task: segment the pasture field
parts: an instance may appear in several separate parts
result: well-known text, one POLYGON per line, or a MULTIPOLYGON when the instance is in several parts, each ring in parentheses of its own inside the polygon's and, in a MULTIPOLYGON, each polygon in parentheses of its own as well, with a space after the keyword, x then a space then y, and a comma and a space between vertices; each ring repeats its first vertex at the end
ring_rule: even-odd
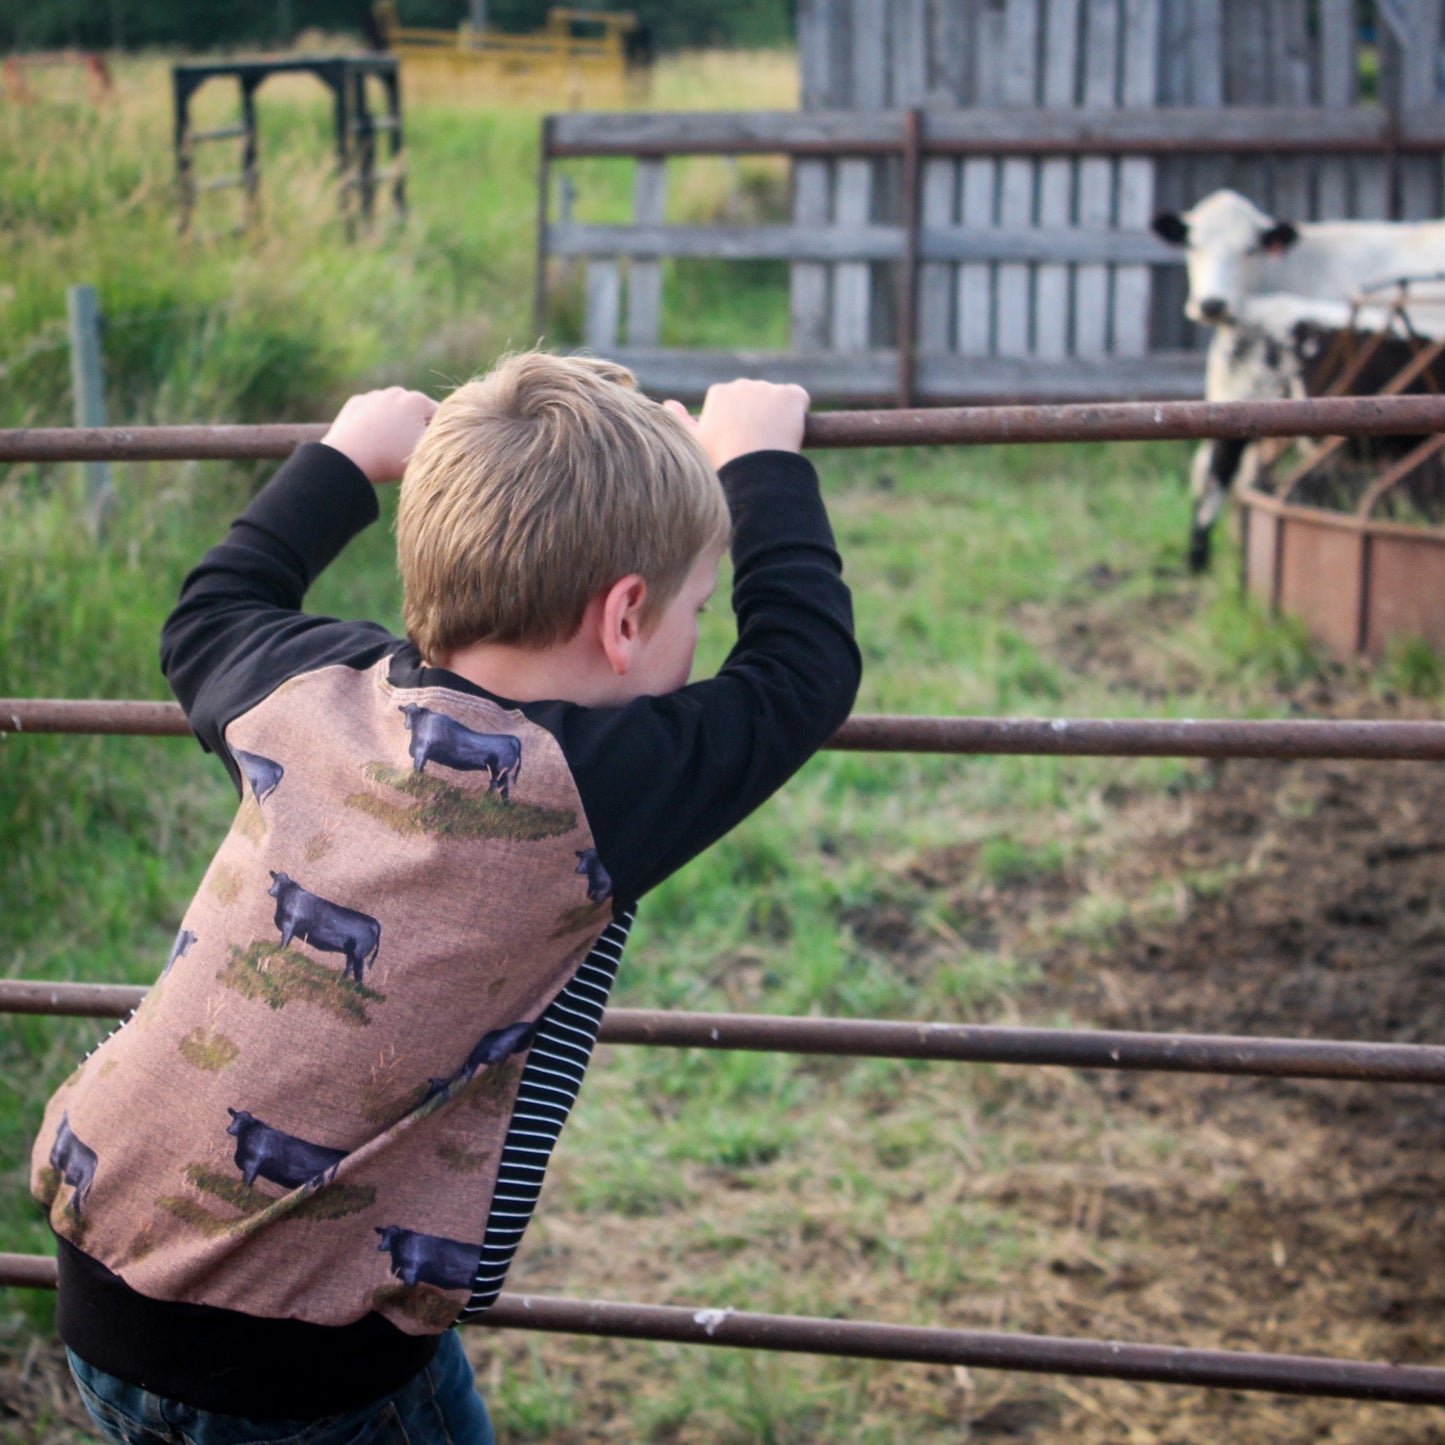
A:
MULTIPOLYGON (((610 1047, 601 1050, 509 1286, 513 1291, 1440 1363, 1441 1100, 1438 1092, 610 1047)), ((1440 1038, 1445 901, 1439 880, 1445 779, 1424 766, 822 755, 744 827, 648 898, 615 998, 626 1006, 1412 1040, 1440 1038)), ((327 118, 321 95, 298 80, 261 92, 266 226, 254 237, 183 241, 174 235, 166 62, 155 57, 118 63, 118 99, 101 112, 62 92, 0 119, 0 426, 67 422, 64 286, 89 279, 101 289, 112 419, 127 422, 324 418, 350 390, 393 381, 441 390, 512 346, 529 345, 537 114, 428 105, 409 96, 410 220, 348 245, 326 180, 327 118)), ((1408 650, 1374 677, 1321 662, 1293 628, 1271 624, 1237 596, 1229 553, 1203 582, 1183 572, 1185 446, 1112 446, 832 453, 817 457, 852 583, 866 666, 860 711, 1087 716, 1435 716, 1439 660, 1408 650)), ((720 1442, 1299 1442, 1387 1445, 1445 1440, 1437 1410, 507 1333, 466 1335, 505 1442, 720 1442)), ((12 977, 151 981, 234 803, 219 766, 181 739, 8 738, 0 742, 0 918, 12 977)), ((74 467, 17 467, 0 477, 0 695, 163 697, 154 637, 185 570, 263 476, 265 469, 197 463, 122 467, 105 542, 90 540, 74 467)), ((0 1228, 7 1251, 48 1248, 24 1185, 29 1146, 46 1093, 105 1030, 94 1022, 12 1018, 0 1023, 0 1228)), ((0 1303, 0 1442, 89 1439, 60 1371, 47 1297, 10 1291, 0 1303)), ((781 274, 700 267, 670 277, 691 340, 781 339, 781 274)), ((790 56, 668 59, 659 69, 655 106, 790 104, 790 56)), ((399 620, 388 531, 362 536, 309 599, 316 609, 399 620)), ((696 216, 780 206, 782 178, 763 163, 695 168, 674 189, 674 205, 696 216)), ((578 213, 608 219, 626 203, 626 166, 578 168, 578 213)), ((725 652, 728 620, 713 610, 698 671, 725 652)))

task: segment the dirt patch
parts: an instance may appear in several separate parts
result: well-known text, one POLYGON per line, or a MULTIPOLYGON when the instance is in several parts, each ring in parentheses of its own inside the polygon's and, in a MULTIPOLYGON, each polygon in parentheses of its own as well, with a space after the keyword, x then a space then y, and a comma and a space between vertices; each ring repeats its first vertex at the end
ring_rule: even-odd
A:
MULTIPOLYGON (((1040 960, 1041 980, 1019 1011, 1037 1020, 1064 1001, 1077 1024, 1098 1028, 1427 1043, 1445 1038, 1445 769, 1432 764, 1232 761, 1202 768, 1194 783, 1171 794, 1122 801, 1066 869, 1010 887, 978 881, 969 849, 946 849, 916 860, 911 876, 940 890, 951 909, 987 923, 991 945, 1040 960)), ((1433 1365, 1445 1358, 1445 1280, 1440 1267, 1445 1190, 1445 1090, 1413 1086, 1100 1073, 1074 1076, 1096 1098, 1116 1167, 1012 1167, 991 1176, 977 1192, 1055 1230, 1052 1249, 1015 1281, 1008 1327, 1068 1335, 1433 1365), (1151 1163, 1136 1140, 1154 1140, 1151 1163)), ((1010 1428, 1012 1440, 1423 1442, 1445 1440, 1440 1410, 1084 1381, 1058 1384, 1064 1404, 1046 1424, 1010 1428)), ((1046 1152, 1068 1151, 1067 1128, 1034 1118, 1046 1152)), ((1349 716, 1360 702, 1335 690, 1327 710, 1349 716)))

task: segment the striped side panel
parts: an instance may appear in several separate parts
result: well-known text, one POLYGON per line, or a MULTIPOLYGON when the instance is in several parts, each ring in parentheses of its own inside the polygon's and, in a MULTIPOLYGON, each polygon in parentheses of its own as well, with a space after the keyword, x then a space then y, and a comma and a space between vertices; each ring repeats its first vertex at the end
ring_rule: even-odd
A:
POLYGON ((603 1015, 635 914, 627 911, 609 925, 567 985, 542 1014, 520 1081, 514 1113, 504 1141, 498 1176, 470 1300, 459 1317, 464 1320, 479 1314, 495 1302, 537 1203, 546 1167, 561 1131, 575 1101, 591 1057, 603 1015))

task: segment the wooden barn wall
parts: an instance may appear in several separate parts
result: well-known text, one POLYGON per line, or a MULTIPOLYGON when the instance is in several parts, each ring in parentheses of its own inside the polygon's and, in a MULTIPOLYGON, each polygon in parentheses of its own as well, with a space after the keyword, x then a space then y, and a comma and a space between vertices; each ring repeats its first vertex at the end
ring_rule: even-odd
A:
MULTIPOLYGON (((1441 103, 1442 0, 1236 0, 798 0, 798 29, 803 108, 868 110, 991 106, 1087 109, 1381 104, 1398 109, 1441 103), (1376 96, 1368 96, 1370 43, 1363 24, 1374 10, 1378 42, 1376 96)), ((1428 157, 1403 160, 1395 171, 1376 158, 1232 157, 929 160, 922 175, 924 223, 1129 229, 1145 226, 1155 210, 1183 208, 1219 185, 1233 185, 1270 210, 1299 219, 1436 216, 1442 213, 1441 165, 1428 157)), ((1182 314, 1184 280, 1177 268, 996 265, 923 266, 919 281, 922 348, 974 355, 1131 355, 1198 344, 1182 314)), ((887 342, 892 288, 883 268, 801 267, 794 283, 795 344, 849 350, 887 342), (862 321, 849 290, 869 296, 862 321)), ((799 218, 897 219, 899 199, 886 162, 800 162, 795 176, 799 218)))

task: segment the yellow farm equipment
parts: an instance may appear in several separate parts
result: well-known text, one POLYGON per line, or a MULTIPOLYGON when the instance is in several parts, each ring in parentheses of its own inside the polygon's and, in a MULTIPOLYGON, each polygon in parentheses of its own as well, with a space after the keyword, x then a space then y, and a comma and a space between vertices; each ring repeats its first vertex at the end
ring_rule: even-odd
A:
POLYGON ((425 96, 436 93, 482 99, 545 100, 550 107, 619 104, 636 91, 647 64, 645 33, 632 13, 550 8, 543 29, 522 35, 462 22, 454 31, 401 26, 394 0, 379 0, 374 11, 383 40, 402 63, 409 94, 425 96))

